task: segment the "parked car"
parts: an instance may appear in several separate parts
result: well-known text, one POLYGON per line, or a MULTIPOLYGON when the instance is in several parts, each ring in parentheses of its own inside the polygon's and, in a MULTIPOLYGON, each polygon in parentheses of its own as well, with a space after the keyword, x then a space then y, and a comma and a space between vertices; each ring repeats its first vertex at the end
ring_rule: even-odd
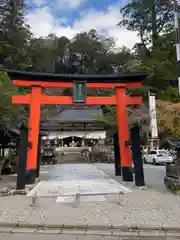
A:
POLYGON ((173 150, 170 150, 169 153, 171 157, 172 155, 173 161, 174 163, 177 157, 177 152, 173 150))
POLYGON ((157 164, 172 163, 174 161, 172 156, 171 156, 167 150, 153 150, 148 153, 144 155, 144 162, 147 163, 151 163, 155 165, 157 164))

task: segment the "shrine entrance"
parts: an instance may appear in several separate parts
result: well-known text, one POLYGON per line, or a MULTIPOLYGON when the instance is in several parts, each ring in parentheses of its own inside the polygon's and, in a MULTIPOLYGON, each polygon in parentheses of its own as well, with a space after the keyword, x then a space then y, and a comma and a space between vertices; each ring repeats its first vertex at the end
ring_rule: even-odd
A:
POLYGON ((123 179, 126 182, 126 175, 128 175, 128 169, 132 166, 132 162, 129 141, 127 106, 130 105, 138 105, 143 103, 141 97, 133 97, 127 95, 127 88, 138 88, 142 86, 142 82, 147 77, 147 73, 135 73, 116 75, 81 75, 59 74, 55 74, 37 73, 24 71, 6 70, 14 85, 21 87, 26 87, 31 88, 31 93, 12 97, 12 104, 29 104, 29 120, 28 125, 29 129, 28 136, 28 140, 31 144, 31 148, 28 148, 27 155, 26 170, 35 179, 37 164, 38 143, 40 127, 40 110, 41 104, 71 105, 75 104, 88 105, 116 105, 117 109, 118 137, 119 135, 120 155, 122 169, 123 179), (73 88, 73 96, 49 96, 42 92, 43 88, 73 88), (87 88, 115 89, 115 94, 111 96, 87 96, 87 88))

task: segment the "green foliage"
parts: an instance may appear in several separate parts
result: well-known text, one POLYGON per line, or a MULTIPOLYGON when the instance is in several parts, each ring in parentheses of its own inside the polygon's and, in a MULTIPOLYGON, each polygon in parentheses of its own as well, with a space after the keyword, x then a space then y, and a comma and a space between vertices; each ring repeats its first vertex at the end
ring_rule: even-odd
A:
POLYGON ((123 15, 123 19, 119 23, 120 26, 124 26, 129 30, 138 32, 141 42, 142 45, 146 50, 148 53, 148 46, 151 45, 155 46, 158 38, 159 34, 165 31, 166 32, 172 29, 173 23, 173 16, 172 5, 171 1, 167 0, 133 0, 129 2, 122 8, 121 7, 121 12, 123 15))
POLYGON ((135 89, 129 89, 128 91, 130 95, 135 96, 141 96, 143 99, 144 103, 147 103, 148 101, 148 92, 152 90, 152 89, 154 89, 149 86, 145 85, 141 88, 135 89))
POLYGON ((23 69, 27 67, 30 63, 30 59, 27 52, 28 45, 31 35, 30 30, 29 32, 29 27, 26 25, 24 16, 26 12, 27 7, 24 0, 8 0, 3 2, 1 6, 2 8, 3 6, 4 11, 2 11, 0 22, 1 27, 0 36, 0 55, 1 63, 7 68, 14 68, 23 69))
POLYGON ((140 71, 144 71, 148 73, 148 81, 145 83, 159 90, 160 88, 165 89, 169 86, 169 82, 166 80, 176 80, 177 82, 176 58, 175 45, 175 41, 173 37, 173 33, 164 34, 164 35, 158 38, 157 47, 152 50, 150 56, 147 56, 141 59, 141 60, 137 66, 137 70, 140 71))
POLYGON ((180 116, 180 108, 178 104, 173 104, 172 102, 159 100, 157 102, 157 117, 159 130, 161 138, 164 138, 168 136, 169 135, 180 137, 180 120, 179 122, 180 116))
POLYGON ((4 72, 2 66, 0 68, 0 113, 1 111, 0 120, 0 127, 1 131, 2 129, 6 130, 11 127, 15 125, 17 125, 17 123, 24 122, 26 121, 26 114, 23 106, 13 105, 12 104, 12 96, 17 94, 18 93, 18 89, 13 85, 7 74, 7 73, 4 72))
POLYGON ((140 93, 146 101, 147 99, 147 89, 156 93, 157 98, 162 100, 174 102, 178 102, 179 100, 177 85, 177 77, 178 79, 177 70, 176 56, 175 39, 175 35, 173 29, 173 16, 172 5, 169 1, 159 0, 155 1, 149 0, 132 0, 121 9, 121 13, 123 14, 123 18, 119 25, 121 26, 125 26, 127 29, 138 32, 141 42, 136 44, 134 47, 135 54, 137 61, 137 63, 135 67, 136 71, 142 71, 148 73, 148 79, 145 83, 146 86, 143 89, 134 91, 135 95, 140 93))
MULTIPOLYGON (((136 124, 140 124, 138 125, 145 129, 147 124, 148 124, 148 117, 149 119, 148 111, 147 107, 144 105, 140 106, 131 106, 127 108, 128 120, 130 126, 132 126, 136 124)), ((96 116, 97 121, 104 123, 107 125, 111 126, 115 126, 117 124, 116 117, 116 106, 112 106, 106 105, 103 108, 103 117, 102 115, 98 116, 96 116)))
POLYGON ((171 86, 167 87, 167 88, 163 90, 158 90, 160 91, 156 90, 156 92, 157 98, 165 101, 169 101, 171 102, 178 103, 179 101, 179 97, 178 88, 176 87, 172 87, 171 86))
MULTIPOLYGON (((1 26, 0 37, 0 63, 6 68, 43 72, 95 74, 106 74, 122 72, 142 71, 148 73, 148 79, 144 84, 143 88, 139 89, 129 89, 129 95, 142 96, 145 104, 148 100, 148 91, 153 91, 160 100, 174 102, 179 102, 179 97, 177 88, 175 84, 177 80, 177 73, 175 43, 175 37, 173 29, 173 18, 172 5, 169 0, 132 0, 125 5, 121 10, 123 18, 118 25, 125 27, 129 30, 136 31, 140 38, 140 42, 136 43, 132 51, 124 47, 116 49, 114 39, 99 33, 93 29, 87 32, 77 34, 73 39, 69 39, 64 36, 58 37, 53 34, 43 38, 35 38, 31 33, 29 26, 27 26, 24 16, 28 9, 25 0, 2 0, 0 4, 1 17, 0 22, 1 26)), ((19 92, 28 92, 28 89, 14 87, 5 73, 1 69, 0 74, 1 85, 0 94, 0 107, 1 113, 0 128, 4 128, 15 121, 19 122, 24 110, 22 106, 11 105, 11 96, 19 92)), ((97 117, 98 121, 104 122, 110 125, 116 125, 116 110, 114 106, 105 106, 105 117, 97 117)), ((138 121, 143 125, 140 120, 147 119, 147 112, 141 108, 140 109, 128 108, 130 125, 138 121)), ((111 95, 114 91, 100 90, 99 89, 87 94, 94 95, 111 95)), ((47 94, 65 94, 69 95, 73 93, 66 90, 52 90, 46 89, 47 94)), ((52 106, 50 110, 56 109, 56 106, 52 106)), ((43 110, 47 113, 45 106, 43 110)))
POLYGON ((101 122, 109 126, 113 126, 116 125, 116 106, 113 106, 105 105, 103 109, 103 115, 96 116, 96 120, 99 122, 101 122))

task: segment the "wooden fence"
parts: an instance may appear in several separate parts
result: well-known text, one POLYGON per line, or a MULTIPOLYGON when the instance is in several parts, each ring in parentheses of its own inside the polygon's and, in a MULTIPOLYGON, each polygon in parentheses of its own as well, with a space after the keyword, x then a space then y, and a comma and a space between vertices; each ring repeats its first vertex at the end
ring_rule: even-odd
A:
POLYGON ((176 178, 176 179, 180 178, 180 166, 172 165, 171 164, 167 164, 166 167, 166 176, 176 178))

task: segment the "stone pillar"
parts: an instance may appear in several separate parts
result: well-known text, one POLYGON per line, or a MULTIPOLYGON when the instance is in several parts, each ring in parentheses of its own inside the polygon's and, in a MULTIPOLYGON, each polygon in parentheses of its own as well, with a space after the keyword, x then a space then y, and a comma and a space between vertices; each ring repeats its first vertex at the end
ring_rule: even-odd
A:
POLYGON ((41 138, 42 140, 41 136, 39 136, 38 145, 37 160, 36 174, 36 178, 40 177, 39 176, 40 171, 41 157, 41 138))
POLYGON ((141 151, 140 142, 140 135, 139 128, 137 125, 131 128, 131 137, 132 149, 132 153, 134 165, 135 181, 135 185, 139 187, 144 186, 145 186, 144 176, 143 163, 142 155, 141 151))
POLYGON ((24 126, 22 125, 20 128, 20 138, 18 152, 19 159, 18 164, 17 180, 16 185, 16 189, 19 190, 25 189, 26 179, 26 162, 27 158, 28 140, 28 129, 24 126))
POLYGON ((119 144, 118 133, 116 132, 113 137, 114 149, 114 155, 115 171, 115 175, 117 176, 121 176, 121 166, 120 151, 119 144))

